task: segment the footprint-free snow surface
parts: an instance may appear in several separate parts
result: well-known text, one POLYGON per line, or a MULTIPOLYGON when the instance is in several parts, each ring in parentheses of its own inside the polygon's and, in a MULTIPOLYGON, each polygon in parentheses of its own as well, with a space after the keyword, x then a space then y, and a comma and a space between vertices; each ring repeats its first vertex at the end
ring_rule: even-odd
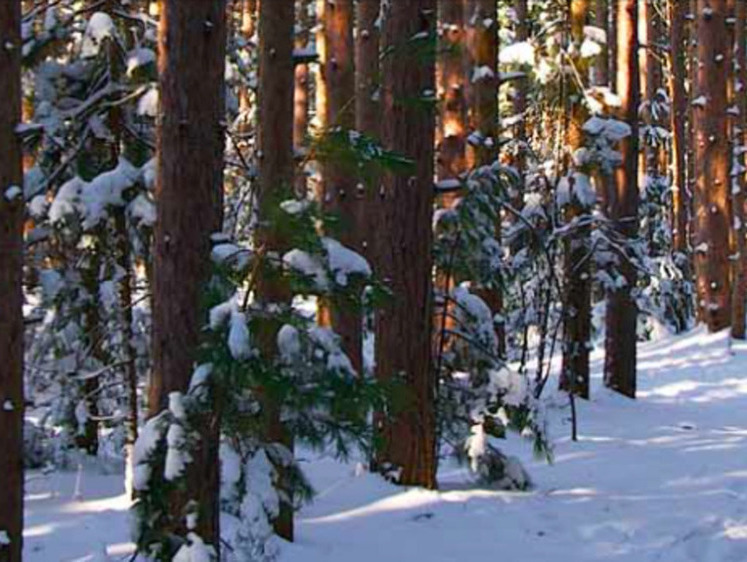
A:
MULTIPOLYGON (((318 493, 316 500, 298 515, 296 543, 282 547, 281 562, 413 561, 444 562, 478 559, 497 559, 523 562, 568 560, 737 562, 747 560, 747 345, 735 342, 730 349, 726 334, 709 335, 697 329, 686 335, 639 346, 638 400, 632 401, 612 394, 601 387, 601 355, 595 355, 592 401, 579 403, 579 442, 570 442, 569 410, 562 395, 549 396, 550 429, 555 445, 554 465, 532 459, 531 445, 513 437, 505 443, 505 450, 520 457, 534 480, 534 489, 526 493, 498 492, 467 486, 464 471, 446 463, 439 474, 440 492, 397 488, 350 465, 305 454, 304 465, 318 493)), ((31 562, 129 560, 128 504, 120 475, 103 475, 88 468, 81 473, 30 474, 27 493, 26 560, 31 562)))

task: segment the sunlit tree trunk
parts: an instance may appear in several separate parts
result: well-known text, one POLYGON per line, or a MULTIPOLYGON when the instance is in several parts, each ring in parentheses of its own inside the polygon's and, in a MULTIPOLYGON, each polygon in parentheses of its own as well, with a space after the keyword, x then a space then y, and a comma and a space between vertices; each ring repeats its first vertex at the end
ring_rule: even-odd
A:
MULTIPOLYGON (((588 255, 590 248, 590 235, 588 227, 581 226, 566 240, 564 271, 565 283, 564 306, 563 360, 560 381, 560 388, 583 398, 589 398, 589 341, 591 333, 591 279, 588 255)), ((570 117, 566 134, 566 143, 571 154, 583 145, 584 134, 582 128, 588 117, 588 111, 583 104, 568 97, 568 112, 570 117)), ((570 39, 576 46, 576 53, 584 39, 584 28, 589 6, 589 0, 570 0, 570 39)), ((568 224, 591 212, 577 198, 573 197, 563 211, 564 221, 568 224)), ((588 65, 578 55, 573 62, 580 71, 582 77, 586 75, 588 65)), ((578 93, 579 86, 569 79, 571 91, 578 93)), ((573 191, 575 187, 568 188, 573 191)))
POLYGON ((21 118, 21 5, 19 0, 8 0, 0 3, 0 89, 2 96, 0 107, 0 476, 0 529, 7 533, 8 543, 0 542, 0 562, 22 562, 23 501, 23 436, 24 402, 23 376, 24 328, 22 310, 23 226, 24 206, 21 144, 15 132, 21 118))
MULTIPOLYGON (((167 407, 169 392, 186 392, 190 382, 201 332, 207 316, 201 306, 210 274, 210 234, 221 230, 224 132, 224 72, 226 33, 226 6, 224 1, 204 2, 185 2, 181 0, 162 0, 159 29, 160 118, 157 134, 158 169, 156 186, 157 214, 154 238, 155 257, 153 287, 153 371, 149 395, 150 416, 167 407)), ((219 496, 218 421, 220 412, 204 413, 197 426, 200 431, 200 445, 187 469, 187 489, 171 498, 170 524, 184 531, 184 508, 188 500, 196 500, 200 508, 197 525, 199 535, 217 549, 220 545, 218 500, 219 496)))
MULTIPOLYGON (((317 114, 322 128, 331 131, 337 128, 347 130, 355 128, 355 76, 353 35, 354 13, 353 0, 318 0, 317 11, 319 21, 317 42, 320 53, 320 68, 317 89, 317 114)), ((357 189, 355 180, 346 169, 345 164, 338 161, 321 162, 321 179, 318 196, 324 209, 338 214, 342 224, 338 238, 341 243, 357 251, 361 250, 362 233, 357 224, 365 192, 357 189)), ((355 369, 360 373, 362 366, 362 319, 360 313, 341 303, 325 303, 320 309, 320 317, 326 322, 325 314, 329 314, 332 328, 341 336, 343 349, 350 359, 355 369)))
MULTIPOLYGON (((293 141, 297 157, 304 157, 307 149, 309 113, 310 79, 311 78, 309 64, 305 62, 297 62, 295 66, 293 141)), ((295 46, 296 52, 302 52, 307 56, 311 45, 311 29, 313 22, 309 0, 297 0, 297 22, 295 40, 295 46)), ((296 196, 305 197, 307 190, 307 178, 305 170, 298 168, 295 180, 295 186, 296 196)))
MULTIPOLYGON (((598 86, 607 86, 609 83, 609 49, 603 44, 601 53, 596 57, 594 69, 594 84, 598 86)), ((607 33, 609 30, 609 11, 608 0, 596 0, 595 5, 595 26, 603 30, 607 33)))
MULTIPOLYGON (((631 240, 637 235, 638 214, 638 109, 640 98, 638 59, 637 15, 637 0, 621 0, 617 5, 617 61, 616 90, 621 102, 619 118, 630 125, 631 134, 621 141, 620 151, 623 157, 623 163, 616 171, 616 191, 614 200, 610 202, 610 218, 614 221, 615 227, 626 239, 631 240)), ((625 277, 626 285, 610 293, 607 303, 604 376, 605 386, 631 398, 636 398, 636 346, 637 306, 631 292, 636 283, 637 273, 634 266, 621 259, 622 272, 625 277)))
POLYGON ((404 377, 404 387, 410 402, 408 407, 398 412, 380 430, 385 443, 377 458, 379 467, 388 463, 399 469, 398 480, 401 484, 435 488, 437 467, 434 406, 435 378, 431 363, 431 298, 433 189, 434 115, 430 100, 422 98, 434 89, 434 62, 424 47, 435 42, 435 0, 410 0, 384 4, 382 39, 382 114, 386 116, 382 124, 382 140, 386 149, 396 151, 414 160, 414 167, 410 173, 385 173, 380 194, 380 240, 377 244, 377 271, 393 290, 393 298, 379 312, 376 324, 376 375, 379 380, 389 380, 398 374, 404 377))
MULTIPOLYGON (((294 31, 294 0, 262 0, 260 4, 259 87, 259 106, 258 147, 263 156, 259 161, 259 188, 258 193, 259 223, 255 244, 265 254, 275 252, 281 254, 289 249, 281 225, 274 221, 262 220, 278 202, 288 197, 292 191, 294 178, 293 135, 294 77, 293 51, 294 31)), ((291 298, 290 287, 278 280, 267 266, 260 269, 255 294, 258 305, 287 304, 291 298)), ((263 399, 266 441, 280 443, 293 451, 293 438, 281 422, 279 405, 266 396, 263 399)), ((265 323, 260 326, 257 336, 259 349, 265 359, 270 360, 277 354, 277 331, 280 325, 265 323)), ((275 533, 288 540, 293 540, 294 532, 292 503, 281 501, 279 514, 274 523, 275 533)), ((280 475, 279 485, 290 497, 290 486, 287 472, 278 467, 280 475)))
POLYGON ((695 144, 695 207, 694 256, 697 285, 698 304, 702 318, 712 332, 729 327, 731 320, 730 248, 729 241, 731 225, 730 184, 730 150, 727 133, 727 80, 731 46, 726 21, 726 0, 697 0, 697 71, 695 83, 694 118, 695 144))

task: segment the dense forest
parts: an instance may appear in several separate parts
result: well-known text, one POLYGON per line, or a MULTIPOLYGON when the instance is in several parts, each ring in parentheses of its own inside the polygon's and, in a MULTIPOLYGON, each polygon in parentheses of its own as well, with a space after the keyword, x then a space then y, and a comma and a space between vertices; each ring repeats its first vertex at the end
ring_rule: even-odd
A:
MULTIPOLYGON (((182 562, 374 559, 376 541, 389 543, 389 559, 460 560, 427 544, 398 551, 404 539, 371 525, 350 535, 370 537, 333 556, 336 538, 320 551, 319 521, 349 517, 362 504, 397 500, 419 525, 437 525, 455 541, 473 525, 446 511, 419 511, 419 501, 464 504, 492 495, 491 527, 507 524, 500 502, 552 502, 554 469, 573 495, 608 472, 632 470, 649 457, 604 455, 605 438, 634 446, 655 445, 662 426, 698 433, 714 402, 743 396, 747 289, 745 222, 747 169, 747 0, 0 0, 0 560, 149 560, 182 562), (45 546, 38 540, 86 509, 86 483, 100 480, 121 496, 126 516, 112 541, 76 524, 45 546), (328 504, 317 519, 303 515, 330 492, 333 469, 367 482, 353 503, 328 504), (76 484, 53 521, 30 524, 61 493, 69 481, 76 484), (562 468, 574 454, 596 456, 593 468, 562 468), (683 399, 684 393, 720 382, 723 390, 683 399), (610 421, 632 433, 604 437, 610 421), (66 551, 75 540, 91 549, 66 551)), ((633 552, 647 541, 617 527, 606 539, 584 530, 595 514, 565 523, 599 549, 576 553, 558 542, 554 560, 747 560, 746 519, 719 505, 707 509, 743 526, 712 535, 744 542, 667 558, 667 548, 689 542, 692 533, 633 552), (630 559, 601 554, 606 540, 632 555, 630 559)), ((674 471, 664 484, 739 472, 739 452, 694 467, 673 450, 655 455, 674 471)), ((746 402, 720 406, 717 420, 698 437, 728 432, 727 449, 747 446, 746 402)), ((512 560, 550 560, 515 547, 512 560)), ((543 523, 530 542, 540 541, 555 527, 543 523)), ((465 558, 487 543, 462 544, 465 558)))

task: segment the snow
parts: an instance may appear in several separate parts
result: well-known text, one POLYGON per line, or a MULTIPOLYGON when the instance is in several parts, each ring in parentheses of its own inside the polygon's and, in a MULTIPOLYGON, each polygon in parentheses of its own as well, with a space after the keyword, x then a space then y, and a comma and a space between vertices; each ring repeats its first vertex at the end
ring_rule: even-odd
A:
POLYGON ((195 369, 191 378, 188 393, 192 395, 198 395, 201 393, 202 389, 207 383, 209 377, 213 369, 213 364, 209 363, 205 363, 200 365, 195 369))
POLYGON ((159 95, 156 87, 151 87, 144 93, 138 101, 137 110, 137 114, 141 116, 156 117, 158 113, 159 95))
POLYGON ((301 351, 301 344, 299 330, 292 325, 286 324, 279 329, 277 336, 277 345, 280 356, 286 361, 290 361, 299 355, 301 351))
POLYGON ((231 312, 228 341, 229 350, 233 358, 239 360, 248 358, 251 354, 250 335, 247 324, 246 314, 233 309, 231 312))
POLYGON ((186 442, 186 433, 183 427, 177 423, 172 423, 169 427, 166 438, 167 442, 167 450, 164 469, 164 478, 168 481, 172 481, 182 475, 189 460, 188 454, 183 450, 186 442))
MULTIPOLYGON (((526 493, 476 488, 468 479, 468 470, 445 462, 440 471, 440 491, 400 488, 355 467, 358 460, 345 464, 301 450, 302 464, 318 494, 315 502, 301 509, 297 521, 297 543, 280 543, 280 562, 376 562, 382 559, 444 561, 502 558, 527 562, 554 560, 636 562, 724 562, 747 560, 747 468, 747 342, 729 342, 725 332, 710 335, 700 328, 686 334, 639 345, 638 400, 631 401, 602 388, 602 351, 592 353, 592 401, 578 400, 579 441, 571 442, 567 396, 554 392, 555 381, 549 381, 546 408, 551 419, 550 430, 556 447, 553 465, 533 458, 531 448, 514 437, 495 442, 510 459, 514 455, 530 473, 535 488, 526 493)), ((129 498, 124 494, 122 474, 103 474, 99 468, 86 464, 81 484, 83 500, 73 500, 75 472, 29 472, 26 489, 27 510, 24 549, 26 562, 66 562, 95 560, 105 543, 109 557, 128 560, 132 552, 128 519, 129 498)), ((277 497, 271 493, 272 467, 266 459, 254 457, 248 470, 253 491, 245 507, 244 515, 275 508, 277 497)))
POLYGON ((141 171, 124 158, 120 158, 117 166, 113 169, 98 175, 89 183, 84 182, 80 192, 80 199, 84 209, 83 228, 88 229, 95 227, 106 215, 106 211, 109 206, 120 206, 124 204, 122 196, 124 191, 136 183, 141 171))
POLYGON ((4 195, 6 200, 11 201, 15 199, 23 193, 22 189, 16 185, 12 185, 7 188, 4 195))
POLYGON ((10 539, 8 533, 4 530, 0 530, 0 546, 5 545, 9 545, 11 544, 10 539))
POLYGON ((499 62, 505 64, 529 65, 533 65, 535 60, 535 50, 533 44, 523 41, 525 42, 517 42, 502 48, 499 54, 499 62))
POLYGON ((187 534, 188 542, 182 546, 172 560, 175 562, 213 562, 215 558, 215 551, 211 546, 205 544, 201 537, 193 532, 187 534))
POLYGON ((322 289, 326 288, 328 284, 327 276, 322 265, 318 259, 307 252, 299 249, 292 249, 283 256, 283 263, 288 267, 300 273, 313 279, 316 286, 322 289))
POLYGON ((95 56, 98 52, 101 43, 105 38, 110 37, 116 32, 115 24, 109 15, 103 12, 96 12, 91 17, 87 25, 82 46, 82 55, 85 57, 95 56))
POLYGON ((156 54, 152 49, 142 48, 137 48, 129 52, 127 56, 127 75, 131 76, 137 69, 152 63, 156 63, 156 54))
POLYGON ((371 276, 372 271, 370 266, 364 257, 352 250, 344 246, 337 241, 331 238, 322 238, 322 243, 327 253, 327 257, 329 262, 329 268, 335 276, 336 283, 341 286, 347 286, 349 276, 355 274, 367 277, 371 276))

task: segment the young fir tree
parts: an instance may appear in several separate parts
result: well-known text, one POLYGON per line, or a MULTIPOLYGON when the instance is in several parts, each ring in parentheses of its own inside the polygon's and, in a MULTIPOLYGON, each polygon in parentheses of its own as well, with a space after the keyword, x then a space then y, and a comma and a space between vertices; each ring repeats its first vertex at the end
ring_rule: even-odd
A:
POLYGON ((0 562, 21 562, 22 556, 24 456, 23 451, 24 390, 24 326, 22 309, 23 233, 24 201, 21 144, 16 132, 21 118, 21 2, 16 0, 0 3, 0 73, 3 77, 0 87, 3 102, 0 106, 0 217, 0 451, 0 471, 3 481, 0 491, 0 562))
MULTIPOLYGON (((621 142, 622 164, 616 171, 616 192, 610 206, 610 218, 619 232, 629 240, 635 237, 637 232, 638 202, 637 170, 638 162, 638 109, 640 98, 638 63, 637 0, 626 0, 617 4, 617 58, 616 91, 621 100, 620 118, 630 126, 630 134, 621 142)), ((605 385, 626 396, 634 398, 636 391, 637 306, 633 294, 636 284, 637 274, 635 266, 626 260, 622 260, 621 267, 625 282, 623 286, 609 294, 607 304, 604 377, 605 385)))
MULTIPOLYGON (((187 393, 193 373, 201 331, 206 320, 203 299, 211 272, 211 234, 221 231, 224 131, 224 66, 226 42, 226 2, 197 3, 167 0, 161 4, 159 29, 160 119, 158 134, 158 160, 156 189, 157 215, 154 244, 153 317, 153 372, 149 394, 149 415, 156 416, 168 406, 173 393, 187 393)), ((220 544, 218 493, 220 481, 218 456, 220 405, 216 404, 199 415, 194 427, 200 434, 200 442, 186 470, 188 484, 185 489, 166 485, 164 489, 166 511, 157 524, 162 532, 184 535, 192 531, 217 550, 220 544), (185 513, 194 501, 197 509, 197 523, 185 520, 185 513)))
POLYGON ((730 200, 730 166, 731 154, 728 141, 727 80, 714 80, 713 76, 728 76, 732 47, 727 26, 726 0, 698 0, 695 16, 697 21, 697 61, 693 101, 695 157, 694 225, 693 240, 698 306, 701 318, 712 332, 727 328, 731 324, 730 233, 732 220, 730 200))

